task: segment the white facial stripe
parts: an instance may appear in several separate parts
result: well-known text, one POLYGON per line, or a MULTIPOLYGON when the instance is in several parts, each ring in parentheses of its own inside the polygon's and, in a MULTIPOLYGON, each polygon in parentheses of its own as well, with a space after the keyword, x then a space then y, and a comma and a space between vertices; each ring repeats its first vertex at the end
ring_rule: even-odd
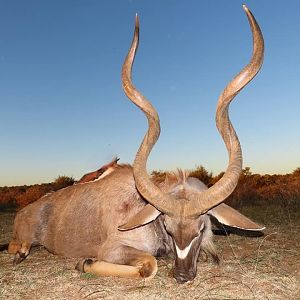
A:
POLYGON ((187 256, 189 252, 192 245, 192 244, 197 237, 195 237, 187 247, 185 247, 182 251, 177 245, 175 241, 174 244, 175 242, 175 246, 178 258, 183 259, 185 259, 187 256))

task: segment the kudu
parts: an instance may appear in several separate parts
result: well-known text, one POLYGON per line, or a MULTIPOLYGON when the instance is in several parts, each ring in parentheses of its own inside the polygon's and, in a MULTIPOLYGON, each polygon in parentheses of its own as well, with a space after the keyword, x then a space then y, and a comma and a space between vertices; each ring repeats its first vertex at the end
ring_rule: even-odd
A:
POLYGON ((255 19, 248 8, 244 6, 253 35, 253 53, 250 63, 226 86, 219 99, 216 112, 216 124, 226 146, 229 156, 227 171, 219 181, 209 188, 196 178, 189 177, 187 172, 167 173, 165 180, 156 180, 148 176, 146 169, 146 163, 149 155, 160 134, 160 124, 158 115, 155 109, 133 85, 131 79, 132 66, 138 45, 139 33, 139 22, 136 16, 134 37, 128 54, 122 67, 122 82, 124 90, 129 99, 141 109, 148 119, 148 130, 137 153, 132 167, 128 165, 115 165, 114 170, 99 180, 74 185, 45 196, 21 210, 16 216, 14 224, 13 238, 9 245, 9 252, 15 254, 15 263, 20 263, 29 253, 31 246, 38 244, 42 245, 51 252, 58 255, 81 258, 76 267, 80 271, 106 276, 117 276, 131 278, 151 278, 157 273, 157 262, 154 256, 165 255, 173 251, 175 258, 173 275, 179 284, 191 280, 196 276, 197 266, 200 251, 211 254, 215 260, 219 260, 212 243, 211 216, 222 224, 246 230, 259 231, 264 229, 235 210, 222 203, 233 191, 236 186, 242 170, 242 154, 239 141, 228 115, 229 104, 242 88, 253 79, 262 65, 264 48, 262 33, 255 19))

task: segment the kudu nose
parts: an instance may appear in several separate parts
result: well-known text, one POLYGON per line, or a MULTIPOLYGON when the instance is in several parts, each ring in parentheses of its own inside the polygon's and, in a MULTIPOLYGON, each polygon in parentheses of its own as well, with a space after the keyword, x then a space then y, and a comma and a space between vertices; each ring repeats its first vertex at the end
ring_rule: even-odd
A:
POLYGON ((196 277, 196 273, 194 272, 183 273, 179 272, 180 273, 175 273, 174 276, 177 282, 177 283, 181 284, 185 283, 189 281, 191 281, 196 277))

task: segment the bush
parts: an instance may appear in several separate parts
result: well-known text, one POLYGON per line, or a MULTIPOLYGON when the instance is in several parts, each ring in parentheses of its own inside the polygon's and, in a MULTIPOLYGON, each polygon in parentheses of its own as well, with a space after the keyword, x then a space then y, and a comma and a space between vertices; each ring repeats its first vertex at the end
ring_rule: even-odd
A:
POLYGON ((74 184, 75 180, 73 177, 64 176, 60 176, 58 177, 57 177, 53 183, 54 187, 54 189, 55 191, 59 189, 64 188, 66 187, 74 184))

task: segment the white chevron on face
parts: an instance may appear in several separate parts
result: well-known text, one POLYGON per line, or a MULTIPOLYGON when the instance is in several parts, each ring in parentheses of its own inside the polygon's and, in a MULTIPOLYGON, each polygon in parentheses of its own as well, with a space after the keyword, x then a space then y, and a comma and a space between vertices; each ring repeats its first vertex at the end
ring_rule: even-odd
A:
POLYGON ((197 237, 195 237, 190 243, 189 245, 182 250, 177 246, 176 242, 174 242, 175 244, 175 246, 178 258, 183 259, 185 259, 187 256, 189 252, 192 245, 192 244, 197 237))

